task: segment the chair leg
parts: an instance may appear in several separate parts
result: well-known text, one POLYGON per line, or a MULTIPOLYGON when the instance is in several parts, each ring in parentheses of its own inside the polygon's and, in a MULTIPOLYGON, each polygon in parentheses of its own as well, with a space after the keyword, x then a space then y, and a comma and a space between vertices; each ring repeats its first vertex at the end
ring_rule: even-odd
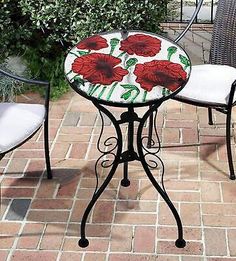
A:
POLYGON ((209 125, 213 125, 213 121, 212 112, 212 108, 208 108, 208 123, 209 125))
POLYGON ((44 143, 45 155, 46 167, 47 173, 47 177, 48 179, 52 179, 52 174, 50 161, 49 148, 49 143, 48 126, 48 118, 46 117, 44 124, 44 143))
POLYGON ((235 180, 235 176, 233 162, 232 156, 231 143, 231 135, 230 137, 231 131, 231 109, 229 109, 227 113, 226 124, 226 141, 227 151, 228 161, 230 173, 230 178, 231 180, 235 180))

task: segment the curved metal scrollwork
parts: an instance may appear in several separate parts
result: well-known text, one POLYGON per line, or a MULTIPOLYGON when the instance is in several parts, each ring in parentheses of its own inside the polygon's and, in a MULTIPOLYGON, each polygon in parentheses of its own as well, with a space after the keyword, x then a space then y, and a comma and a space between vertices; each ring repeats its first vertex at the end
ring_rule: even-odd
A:
MULTIPOLYGON (((119 142, 118 137, 113 136, 109 137, 102 141, 102 137, 104 132, 104 118, 103 113, 108 114, 105 113, 106 109, 105 108, 95 104, 98 109, 101 120, 101 128, 97 143, 97 148, 98 150, 102 155, 98 157, 95 164, 95 168, 96 184, 94 192, 93 196, 94 195, 95 195, 98 189, 99 181, 99 170, 98 172, 99 167, 106 169, 111 168, 115 162, 116 160, 117 162, 116 152, 118 145, 119 142), (101 107, 104 110, 102 114, 101 107)), ((113 124, 114 126, 114 121, 113 124)))
POLYGON ((107 148, 108 148, 113 145, 112 139, 113 141, 114 139, 115 143, 114 147, 111 147, 111 148, 107 150, 103 150, 101 147, 101 140, 104 130, 104 119, 103 115, 99 109, 99 113, 101 120, 101 128, 100 133, 97 144, 97 148, 99 152, 104 154, 108 154, 117 148, 118 144, 118 140, 116 136, 115 138, 114 136, 107 138, 104 142, 103 140, 103 145, 107 148))
POLYGON ((164 168, 164 164, 161 158, 157 155, 153 153, 149 152, 148 152, 144 154, 144 158, 146 163, 150 170, 159 170, 161 179, 160 180, 161 185, 163 190, 166 194, 167 195, 164 184, 164 175, 165 171, 164 168), (151 156, 154 159, 147 158, 151 156))
POLYGON ((154 132, 151 138, 147 135, 142 135, 141 140, 141 146, 144 152, 143 155, 146 163, 150 170, 159 170, 161 179, 160 180, 161 185, 164 192, 167 195, 164 184, 164 164, 162 160, 157 154, 160 152, 161 146, 160 140, 157 129, 157 109, 156 109, 147 117, 146 122, 147 122, 149 117, 152 117, 153 113, 154 115, 154 119, 152 129, 153 127, 154 132), (147 140, 151 141, 151 147, 147 146, 147 140))

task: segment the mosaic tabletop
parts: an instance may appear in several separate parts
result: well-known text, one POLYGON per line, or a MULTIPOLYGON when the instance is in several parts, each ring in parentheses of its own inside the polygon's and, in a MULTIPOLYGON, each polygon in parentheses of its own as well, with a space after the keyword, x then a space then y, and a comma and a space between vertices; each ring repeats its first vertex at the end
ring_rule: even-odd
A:
POLYGON ((66 77, 74 90, 88 98, 94 98, 107 103, 130 104, 141 104, 165 98, 183 86, 187 81, 190 74, 191 66, 190 59, 183 49, 173 42, 160 36, 154 34, 141 31, 117 31, 94 35, 81 41, 69 51, 65 61, 65 71, 66 77))

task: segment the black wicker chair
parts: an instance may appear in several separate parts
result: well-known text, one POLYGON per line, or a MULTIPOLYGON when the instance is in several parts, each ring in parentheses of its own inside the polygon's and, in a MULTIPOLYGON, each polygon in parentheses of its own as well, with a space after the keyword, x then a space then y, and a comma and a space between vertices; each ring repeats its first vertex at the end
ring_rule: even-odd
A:
MULTIPOLYGON (((215 17, 210 52, 210 57, 209 64, 199 65, 193 66, 189 81, 185 87, 176 95, 174 99, 179 101, 198 106, 208 107, 209 124, 213 125, 212 114, 212 109, 216 109, 216 110, 226 114, 226 141, 228 161, 230 173, 230 179, 234 180, 235 176, 232 155, 230 138, 231 128, 231 116, 232 108, 236 103, 235 91, 236 85, 236 4, 236 0, 219 0, 215 17)), ((177 42, 184 36, 196 17, 202 5, 203 0, 200 0, 195 12, 191 20, 186 28, 175 40, 177 42)))
POLYGON ((45 87, 45 104, 32 104, 14 103, 4 102, 0 103, 0 159, 2 159, 6 153, 11 151, 20 146, 28 140, 39 130, 42 125, 44 125, 44 140, 45 154, 47 174, 47 178, 50 179, 52 178, 52 174, 50 164, 49 148, 48 135, 48 116, 49 106, 50 86, 49 82, 44 81, 32 80, 26 79, 12 74, 1 69, 0 70, 0 77, 9 77, 22 83, 37 85, 45 87))

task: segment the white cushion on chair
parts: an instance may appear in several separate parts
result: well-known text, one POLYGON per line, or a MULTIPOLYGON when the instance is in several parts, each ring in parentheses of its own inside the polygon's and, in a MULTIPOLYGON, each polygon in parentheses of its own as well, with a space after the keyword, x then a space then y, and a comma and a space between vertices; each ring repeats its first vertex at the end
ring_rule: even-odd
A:
POLYGON ((44 120, 45 114, 45 106, 38 104, 31 104, 9 103, 0 103, 0 153, 5 152, 13 148, 18 145, 29 137, 35 131, 41 126, 44 120))
MULTIPOLYGON (((236 79, 236 68, 224 65, 219 65, 206 64, 202 65, 197 65, 192 67, 192 69, 189 80, 185 87, 175 96, 178 98, 193 101, 200 103, 209 104, 215 104, 226 105, 228 102, 229 95, 232 84, 236 79)), ((236 97, 234 96, 234 102, 236 97)))

